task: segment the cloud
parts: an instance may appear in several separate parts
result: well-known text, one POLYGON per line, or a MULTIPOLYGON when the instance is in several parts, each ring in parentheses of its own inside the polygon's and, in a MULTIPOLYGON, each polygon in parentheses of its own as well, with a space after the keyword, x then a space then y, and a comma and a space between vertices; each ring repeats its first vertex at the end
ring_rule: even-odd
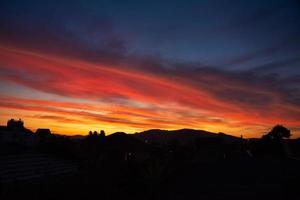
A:
POLYGON ((299 30, 288 33, 289 34, 283 38, 276 43, 264 48, 259 49, 250 53, 245 54, 231 59, 228 61, 222 63, 221 65, 227 66, 231 66, 238 65, 260 58, 264 58, 275 54, 280 52, 285 48, 289 48, 290 54, 293 54, 295 50, 294 51, 293 46, 296 46, 300 41, 298 36, 300 31, 299 30))
MULTIPOLYGON (((157 127, 171 128, 176 127, 190 127, 211 126, 228 127, 236 125, 247 125, 258 126, 282 123, 298 126, 300 115, 299 104, 291 103, 285 100, 286 90, 280 89, 278 80, 274 79, 272 84, 253 73, 234 73, 215 69, 187 67, 183 68, 172 68, 164 73, 160 73, 160 64, 155 68, 142 70, 133 68, 126 70, 121 67, 107 65, 60 57, 22 50, 3 47, 0 52, 0 80, 14 82, 21 85, 45 92, 78 99, 84 99, 110 105, 110 108, 105 108, 103 113, 93 104, 82 105, 82 104, 32 100, 21 104, 16 99, 11 102, 2 102, 1 107, 34 111, 47 112, 58 115, 74 116, 83 116, 96 122, 118 124, 139 128, 146 127, 152 128, 157 127), (185 112, 192 112, 194 109, 196 113, 193 117, 185 112), (118 109, 113 109, 113 105, 119 105, 118 109), (277 87, 281 90, 273 90, 277 87), (182 107, 181 110, 175 107, 182 107)), ((295 97, 295 93, 288 95, 295 97)))
POLYGON ((126 53, 126 40, 123 35, 121 36, 115 29, 112 20, 105 16, 100 16, 92 14, 83 13, 79 8, 74 11, 67 16, 63 16, 59 15, 60 17, 50 14, 46 17, 45 16, 41 17, 32 15, 25 15, 22 13, 18 13, 19 17, 13 16, 14 12, 13 11, 0 19, 0 39, 1 43, 10 46, 35 50, 57 55, 62 55, 95 61, 110 63, 117 63, 122 60, 126 53))
POLYGON ((81 120, 71 119, 69 117, 65 117, 54 115, 35 115, 31 116, 27 116, 29 117, 37 119, 41 119, 52 120, 62 123, 83 123, 85 122, 81 120))
POLYGON ((221 27, 215 30, 215 31, 219 32, 222 31, 231 31, 235 29, 239 29, 243 28, 248 27, 256 23, 266 20, 271 17, 277 14, 281 11, 285 9, 288 6, 284 3, 279 3, 279 4, 275 6, 270 6, 269 4, 267 8, 260 8, 258 9, 250 15, 246 16, 246 11, 243 16, 243 17, 237 19, 231 23, 221 27))

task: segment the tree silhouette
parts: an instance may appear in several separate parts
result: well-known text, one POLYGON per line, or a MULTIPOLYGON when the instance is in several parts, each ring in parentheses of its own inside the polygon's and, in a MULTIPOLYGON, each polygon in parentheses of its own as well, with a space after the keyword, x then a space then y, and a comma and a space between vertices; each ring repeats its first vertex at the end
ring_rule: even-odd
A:
POLYGON ((289 155, 289 148, 286 141, 283 139, 288 139, 291 135, 290 130, 285 127, 281 125, 275 125, 269 133, 263 136, 256 147, 256 153, 261 154, 266 154, 276 156, 281 156, 285 157, 289 155))
POLYGON ((281 140, 285 138, 289 138, 291 135, 290 130, 285 127, 281 125, 277 125, 266 135, 262 137, 264 137, 268 139, 275 140, 281 140))
POLYGON ((105 136, 105 131, 103 130, 100 131, 100 135, 103 139, 105 136))

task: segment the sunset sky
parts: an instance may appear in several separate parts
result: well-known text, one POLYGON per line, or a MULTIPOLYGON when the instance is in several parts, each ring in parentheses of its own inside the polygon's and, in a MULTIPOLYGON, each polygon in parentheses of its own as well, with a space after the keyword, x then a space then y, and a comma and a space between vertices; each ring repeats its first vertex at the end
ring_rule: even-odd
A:
POLYGON ((87 134, 89 130, 104 130, 108 133, 119 131, 131 133, 154 128, 167 129, 191 128, 226 133, 238 136, 242 134, 246 137, 259 137, 277 124, 282 124, 291 130, 294 137, 300 137, 300 4, 298 0, 265 1, 261 0, 217 1, 212 0, 182 1, 126 1, 122 0, 116 1, 66 1, 0 0, 0 124, 4 126, 9 118, 24 119, 26 127, 34 130, 38 128, 50 128, 52 132, 70 135, 87 134))

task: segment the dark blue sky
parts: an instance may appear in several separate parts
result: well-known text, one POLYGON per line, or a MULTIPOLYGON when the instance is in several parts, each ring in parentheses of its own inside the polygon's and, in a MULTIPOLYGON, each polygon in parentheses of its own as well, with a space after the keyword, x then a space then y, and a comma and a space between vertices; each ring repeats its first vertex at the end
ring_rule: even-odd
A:
MULTIPOLYGON (((299 57, 300 45, 300 5, 299 1, 276 0, 272 1, 216 1, 212 0, 202 1, 83 1, 10 1, 1 1, 1 15, 2 23, 6 23, 10 26, 21 26, 28 30, 24 34, 30 34, 36 28, 40 32, 47 31, 51 34, 64 40, 74 40, 87 48, 92 49, 107 45, 111 46, 113 52, 146 56, 156 56, 172 61, 201 63, 205 65, 229 69, 249 69, 274 62, 285 61, 299 57), (106 44, 108 37, 112 44, 106 44)), ((291 66, 297 67, 298 61, 291 66)))

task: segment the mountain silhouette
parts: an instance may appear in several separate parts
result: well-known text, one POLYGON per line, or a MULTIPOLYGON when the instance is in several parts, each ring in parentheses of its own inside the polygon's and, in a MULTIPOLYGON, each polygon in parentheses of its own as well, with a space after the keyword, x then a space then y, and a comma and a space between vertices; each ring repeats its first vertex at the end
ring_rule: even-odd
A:
POLYGON ((146 142, 153 143, 169 143, 170 141, 177 140, 181 144, 187 144, 192 142, 196 139, 207 138, 220 138, 226 142, 230 142, 229 143, 240 140, 240 138, 222 133, 215 133, 203 130, 187 129, 171 130, 151 129, 149 130, 137 133, 136 132, 133 136, 146 142))
POLYGON ((144 145, 144 143, 131 135, 132 134, 127 134, 123 132, 118 132, 111 134, 106 137, 106 141, 109 145, 110 146, 118 147, 118 148, 122 147, 125 149, 132 149, 140 147, 144 145))

